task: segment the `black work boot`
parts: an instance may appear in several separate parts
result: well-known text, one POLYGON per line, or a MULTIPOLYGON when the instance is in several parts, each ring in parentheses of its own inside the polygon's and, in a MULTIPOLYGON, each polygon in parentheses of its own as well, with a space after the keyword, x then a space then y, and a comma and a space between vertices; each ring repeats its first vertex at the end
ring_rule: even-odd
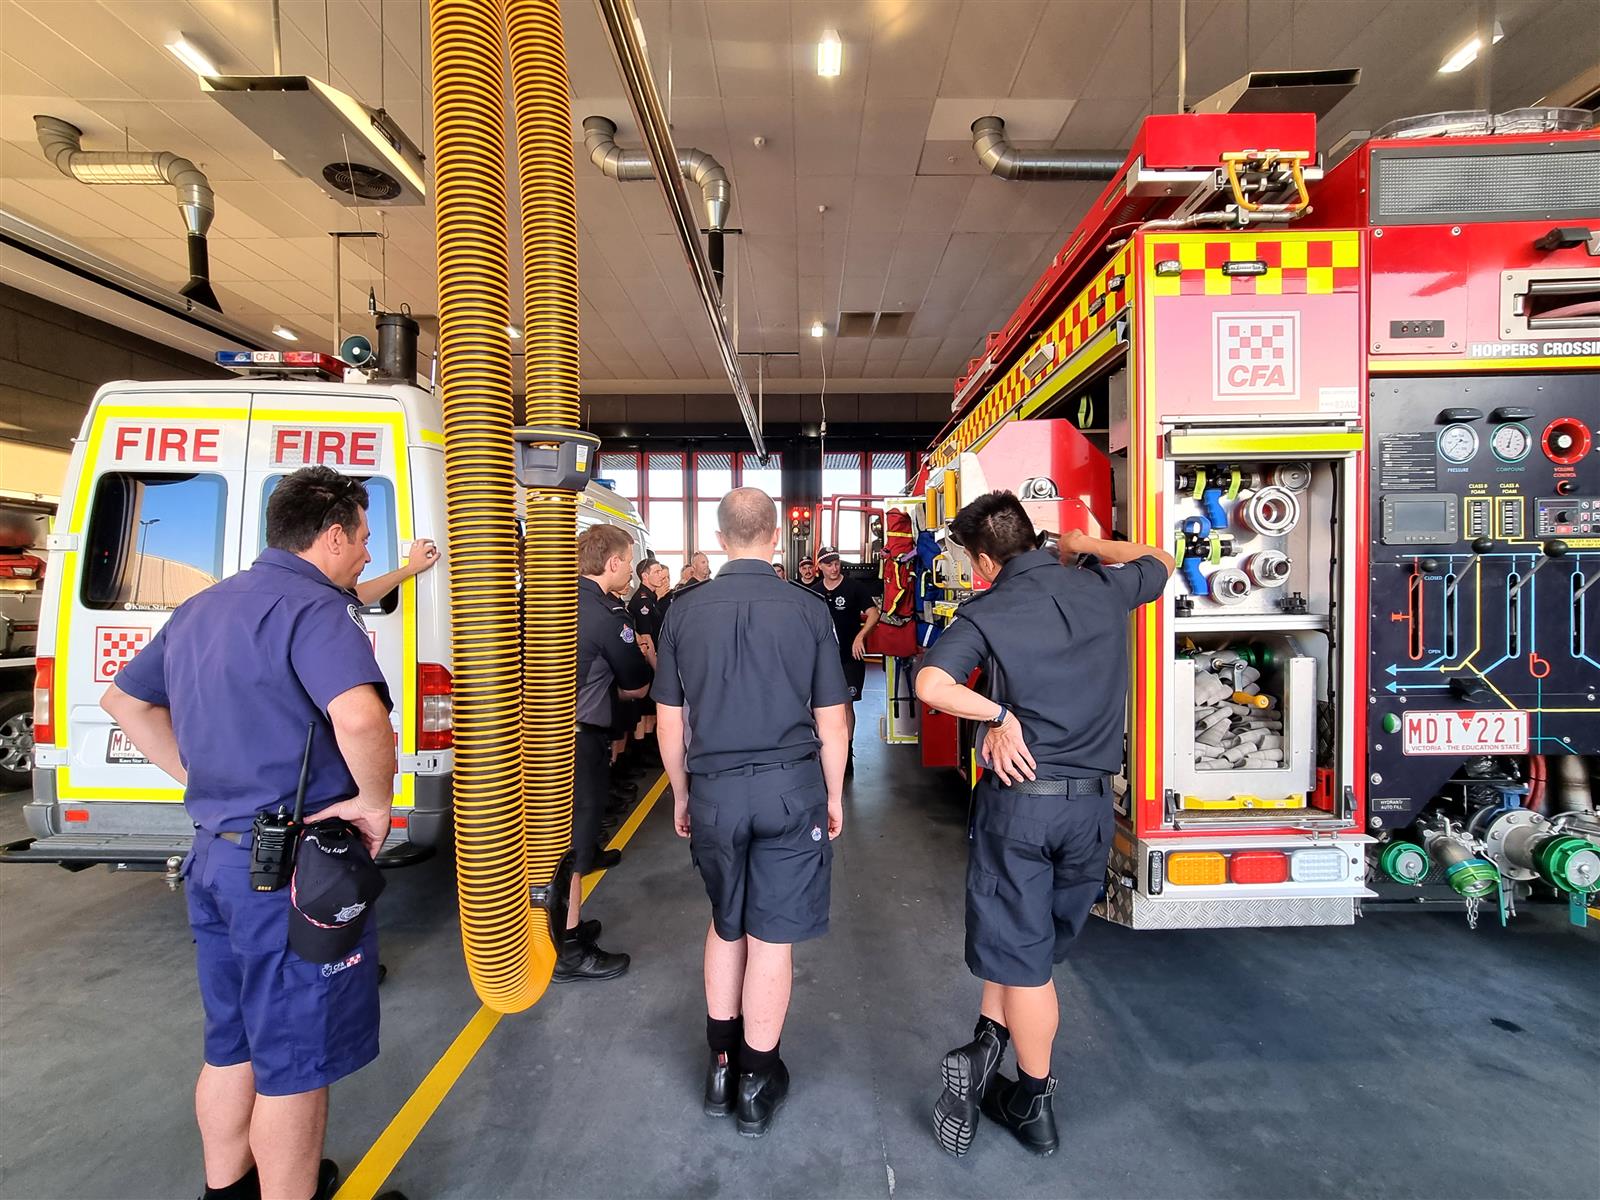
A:
POLYGON ((322 1159, 319 1164, 317 1189, 313 1196, 312 1200, 331 1200, 335 1193, 341 1177, 341 1172, 337 1163, 330 1159, 322 1159))
POLYGON ((1059 1143, 1052 1102, 1056 1081, 1053 1076, 1048 1078, 1043 1093, 1030 1094, 1019 1082, 1000 1076, 983 1095, 982 1112, 992 1120, 1009 1128, 1023 1146, 1036 1155, 1047 1156, 1055 1153, 1059 1143))
POLYGON ((780 1059, 771 1069, 755 1072, 741 1072, 738 1079, 737 1118, 737 1130, 743 1137, 757 1138, 764 1136, 768 1130, 775 1112, 785 1099, 789 1088, 789 1073, 780 1059))
POLYGON ((628 954, 607 952, 592 942, 586 942, 569 936, 559 949, 551 979, 552 983, 592 980, 606 980, 620 976, 628 970, 631 960, 628 954))
POLYGON ((707 1116, 719 1118, 731 1115, 734 1111, 739 1078, 735 1055, 725 1050, 719 1051, 713 1050, 710 1054, 705 1084, 704 1111, 707 1116))
POLYGON ((934 1112, 934 1128, 939 1145, 951 1155, 962 1156, 969 1150, 975 1135, 981 1100, 993 1082, 1006 1047, 993 1021, 981 1021, 974 1040, 947 1053, 942 1060, 943 1091, 936 1102, 934 1112))
POLYGON ((568 937, 583 943, 594 944, 600 935, 602 928, 601 922, 597 919, 580 920, 578 925, 568 930, 568 937))
POLYGON ((218 1188, 213 1188, 208 1185, 203 1186, 203 1191, 200 1200, 260 1200, 261 1195, 258 1169, 253 1165, 246 1174, 232 1184, 218 1188))

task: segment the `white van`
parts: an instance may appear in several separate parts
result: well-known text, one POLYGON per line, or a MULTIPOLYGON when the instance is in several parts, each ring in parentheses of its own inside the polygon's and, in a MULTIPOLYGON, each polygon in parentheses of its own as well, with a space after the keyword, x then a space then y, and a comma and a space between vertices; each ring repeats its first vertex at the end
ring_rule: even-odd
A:
MULTIPOLYGON (((184 853, 193 833, 177 783, 141 756, 98 704, 106 686, 186 598, 253 562, 263 547, 266 500, 279 479, 304 465, 322 464, 365 480, 370 500, 370 578, 395 569, 413 538, 432 537, 445 549, 440 563, 364 609, 364 620, 393 697, 399 768, 395 783, 391 862, 426 853, 448 837, 452 768, 451 669, 442 418, 437 397, 401 382, 357 384, 259 378, 208 382, 107 384, 98 391, 73 449, 56 524, 40 622, 34 723, 34 796, 24 809, 33 843, 6 847, 5 860, 160 867, 184 853)), ((630 501, 592 483, 580 501, 580 528, 604 520, 629 530, 638 558, 645 553, 645 532, 630 501)))

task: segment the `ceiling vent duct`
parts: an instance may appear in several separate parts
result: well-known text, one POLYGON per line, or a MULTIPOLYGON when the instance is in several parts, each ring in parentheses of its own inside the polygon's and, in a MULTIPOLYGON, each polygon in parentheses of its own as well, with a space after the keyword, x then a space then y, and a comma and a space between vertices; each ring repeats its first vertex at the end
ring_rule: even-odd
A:
POLYGON ((66 121, 40 114, 34 118, 38 138, 45 155, 65 175, 91 185, 170 185, 176 188, 178 206, 185 225, 190 277, 179 293, 189 299, 221 312, 220 305, 209 280, 209 260, 206 236, 215 212, 214 195, 206 175, 187 159, 170 152, 130 152, 86 151, 81 148, 82 130, 66 121))
MULTIPOLYGON (((585 146, 594 165, 607 176, 625 182, 651 180, 654 175, 649 155, 643 150, 624 150, 615 143, 617 125, 609 119, 594 114, 582 122, 585 146)), ((700 188, 704 202, 706 230, 719 232, 725 229, 731 205, 731 184, 726 170, 715 157, 704 151, 691 147, 682 147, 677 153, 680 172, 684 179, 700 188)))
POLYGON ((312 77, 295 75, 201 76, 202 89, 283 158, 291 168, 320 187, 331 198, 346 205, 418 206, 427 203, 423 153, 383 110, 371 110, 355 98, 312 77))
POLYGON ((855 311, 845 310, 839 312, 836 324, 836 337, 841 338, 862 338, 869 337, 902 338, 908 335, 911 322, 915 314, 909 311, 855 311))
POLYGON ((1197 114, 1307 112, 1323 118, 1360 83, 1360 68, 1345 69, 1266 71, 1250 72, 1193 105, 1190 111, 1197 114))
POLYGON ((1004 119, 991 115, 978 118, 971 126, 974 149, 981 164, 991 173, 1004 179, 1020 181, 1108 181, 1116 176, 1124 164, 1125 154, 1112 151, 1020 150, 1006 140, 1004 119))

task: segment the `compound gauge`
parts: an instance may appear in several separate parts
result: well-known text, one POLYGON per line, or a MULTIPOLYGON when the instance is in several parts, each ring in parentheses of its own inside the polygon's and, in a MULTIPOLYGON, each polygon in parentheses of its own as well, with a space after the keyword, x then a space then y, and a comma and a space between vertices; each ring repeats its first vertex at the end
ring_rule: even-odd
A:
POLYGON ((1512 463, 1519 462, 1528 455, 1533 445, 1530 432, 1523 424, 1513 422, 1499 425, 1495 430, 1491 439, 1491 448, 1495 456, 1503 462, 1512 463))
POLYGON ((1459 465, 1470 461, 1478 451, 1479 441, 1477 433, 1469 426, 1462 424, 1452 424, 1440 432, 1438 440, 1439 453, 1449 463, 1459 465))

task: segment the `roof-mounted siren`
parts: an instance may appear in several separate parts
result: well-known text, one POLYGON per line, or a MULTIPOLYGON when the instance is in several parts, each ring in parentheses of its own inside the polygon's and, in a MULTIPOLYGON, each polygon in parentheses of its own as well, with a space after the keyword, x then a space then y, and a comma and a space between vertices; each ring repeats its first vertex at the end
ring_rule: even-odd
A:
POLYGON ((1336 68, 1316 70, 1252 71, 1192 105, 1189 111, 1199 114, 1235 113, 1308 112, 1320 119, 1333 110, 1360 82, 1360 68, 1336 68))
POLYGON ((345 205, 418 206, 427 201, 423 153, 383 109, 371 110, 353 97, 317 79, 298 75, 201 76, 201 88, 277 152, 292 169, 318 185, 329 197, 345 205))

